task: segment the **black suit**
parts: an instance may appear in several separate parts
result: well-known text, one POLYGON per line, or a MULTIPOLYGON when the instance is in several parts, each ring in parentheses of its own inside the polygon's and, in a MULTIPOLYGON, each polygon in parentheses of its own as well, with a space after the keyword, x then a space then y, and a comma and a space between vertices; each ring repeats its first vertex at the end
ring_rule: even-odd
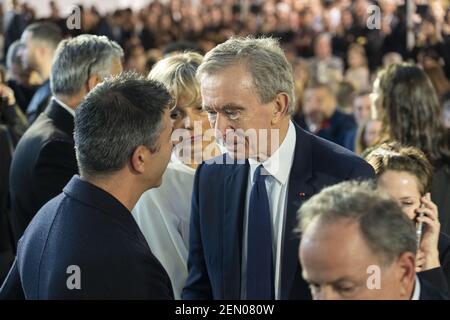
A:
POLYGON ((4 284, 0 290, 0 298, 10 299, 173 299, 173 293, 169 277, 160 263, 151 252, 149 247, 130 211, 109 193, 79 178, 75 175, 64 189, 63 193, 49 201, 36 215, 19 242, 16 259, 4 284))
POLYGON ((450 237, 444 233, 440 233, 438 243, 439 259, 441 266, 439 267, 424 271, 418 273, 419 278, 424 279, 430 284, 443 293, 448 294, 450 286, 450 237))
POLYGON ((427 280, 423 279, 419 276, 420 285, 421 289, 420 291, 419 300, 448 300, 448 295, 443 293, 444 292, 440 291, 430 284, 427 280))
POLYGON ((16 236, 16 241, 21 236, 31 220, 40 208, 51 199, 60 193, 72 176, 78 173, 73 140, 74 118, 69 112, 61 107, 56 101, 52 101, 46 111, 40 115, 33 125, 28 129, 16 147, 11 166, 10 181, 11 202, 16 236))
POLYGON ((48 104, 51 97, 50 81, 46 80, 36 91, 33 96, 27 108, 26 113, 28 120, 29 124, 32 124, 38 117, 46 108, 48 104))
MULTIPOLYGON (((223 155, 222 164, 203 164, 198 167, 195 177, 192 202, 188 266, 189 274, 183 293, 183 299, 241 299, 241 276, 243 224, 249 167, 248 161, 244 164, 227 164, 227 155, 223 155)), ((311 299, 308 286, 301 276, 301 267, 298 260, 299 237, 292 231, 297 225, 297 211, 302 203, 325 187, 345 180, 374 178, 373 168, 362 159, 342 147, 306 132, 295 125, 296 139, 293 162, 290 173, 288 185, 281 267, 280 292, 280 299, 311 299)))
POLYGON ((436 165, 433 177, 431 191, 431 196, 434 203, 438 206, 439 210, 439 220, 441 224, 441 231, 446 234, 450 235, 450 163, 440 165, 436 165))
POLYGON ((9 187, 9 177, 10 165, 13 152, 13 145, 10 133, 8 127, 0 124, 0 216, 6 213, 8 199, 9 187))
MULTIPOLYGON (((336 109, 332 116, 328 120, 324 121, 320 130, 315 134, 318 136, 325 139, 345 147, 347 147, 347 137, 356 127, 355 121, 353 117, 341 111, 336 109)), ((295 117, 293 121, 296 121, 299 126, 306 130, 309 130, 304 117, 295 117)))

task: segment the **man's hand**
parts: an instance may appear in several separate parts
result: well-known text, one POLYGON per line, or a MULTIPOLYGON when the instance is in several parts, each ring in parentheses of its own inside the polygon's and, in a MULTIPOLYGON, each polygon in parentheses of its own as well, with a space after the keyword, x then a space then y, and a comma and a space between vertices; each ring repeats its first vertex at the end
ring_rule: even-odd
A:
POLYGON ((417 218, 417 222, 422 222, 426 226, 424 232, 423 237, 420 244, 420 248, 418 248, 417 265, 419 271, 423 271, 438 267, 440 266, 438 247, 438 243, 440 230, 440 223, 438 217, 438 207, 432 202, 430 193, 428 193, 420 199, 422 206, 416 210, 416 212, 423 215, 417 218))

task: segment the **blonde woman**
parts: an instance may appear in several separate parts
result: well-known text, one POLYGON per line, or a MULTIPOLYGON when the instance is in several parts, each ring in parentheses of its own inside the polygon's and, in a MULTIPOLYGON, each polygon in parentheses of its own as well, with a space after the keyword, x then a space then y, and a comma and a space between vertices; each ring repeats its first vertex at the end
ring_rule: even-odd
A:
POLYGON ((171 137, 176 143, 172 157, 164 176, 162 184, 159 188, 151 190, 143 194, 133 211, 133 215, 141 229, 153 253, 158 259, 166 270, 171 280, 175 298, 179 300, 187 275, 187 264, 191 199, 195 170, 202 160, 206 160, 221 153, 213 140, 213 133, 209 135, 211 139, 206 134, 210 128, 207 113, 202 110, 199 85, 195 77, 196 71, 202 60, 202 56, 196 53, 189 52, 174 55, 159 61, 150 72, 148 78, 160 81, 167 87, 174 101, 171 115, 174 131, 171 137))

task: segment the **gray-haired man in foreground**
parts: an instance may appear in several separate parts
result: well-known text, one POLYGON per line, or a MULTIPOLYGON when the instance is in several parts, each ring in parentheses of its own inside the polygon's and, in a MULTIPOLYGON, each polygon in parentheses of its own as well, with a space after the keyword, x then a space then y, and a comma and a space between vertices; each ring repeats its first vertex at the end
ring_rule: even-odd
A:
POLYGON ((299 256, 303 269, 303 277, 309 284, 313 299, 334 300, 345 299, 426 300, 445 299, 445 297, 424 280, 419 278, 415 272, 416 238, 413 224, 402 212, 396 203, 386 195, 381 193, 368 183, 344 182, 324 189, 304 204, 299 211, 301 238, 299 256))

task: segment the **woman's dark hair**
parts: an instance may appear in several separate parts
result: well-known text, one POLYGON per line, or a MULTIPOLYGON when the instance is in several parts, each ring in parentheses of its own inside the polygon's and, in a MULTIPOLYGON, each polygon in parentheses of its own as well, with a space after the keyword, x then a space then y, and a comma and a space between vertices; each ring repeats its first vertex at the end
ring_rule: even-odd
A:
POLYGON ((406 172, 416 177, 418 181, 419 191, 422 195, 430 191, 432 182, 433 172, 433 168, 424 153, 417 148, 413 147, 406 147, 396 142, 382 144, 368 153, 364 158, 374 169, 377 177, 379 177, 385 172, 389 170, 406 172))
POLYGON ((380 118, 382 122, 382 132, 381 137, 385 137, 390 141, 397 141, 406 146, 414 146, 424 152, 432 164, 436 167, 446 164, 450 164, 450 151, 447 138, 447 133, 444 126, 441 106, 435 90, 430 80, 423 70, 413 64, 407 63, 391 65, 378 74, 381 102, 379 106, 380 118))

